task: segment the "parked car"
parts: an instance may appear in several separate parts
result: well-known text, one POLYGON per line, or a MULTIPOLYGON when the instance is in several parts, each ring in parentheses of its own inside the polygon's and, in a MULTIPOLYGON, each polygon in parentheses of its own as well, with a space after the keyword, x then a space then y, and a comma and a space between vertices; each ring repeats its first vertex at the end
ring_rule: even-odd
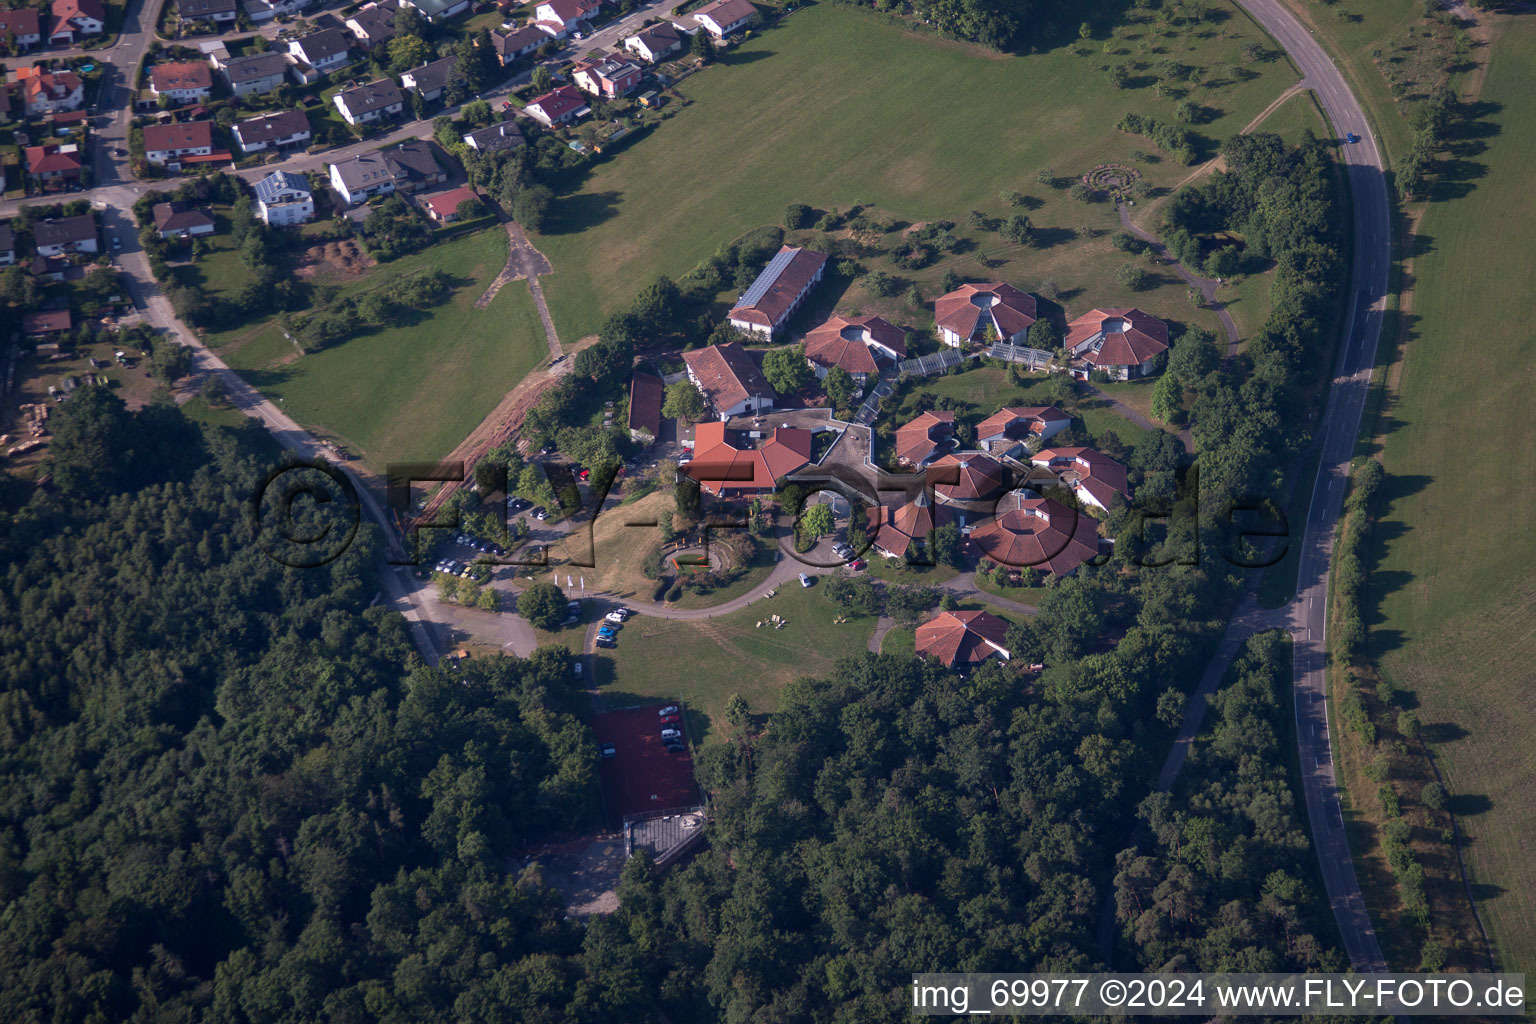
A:
POLYGON ((802 572, 798 574, 799 581, 803 588, 808 588, 812 585, 810 577, 806 573, 802 572))
POLYGON ((680 731, 674 728, 665 728, 661 730, 661 738, 665 741, 669 739, 681 740, 682 735, 680 731))
POLYGON ((547 511, 541 506, 534 508, 530 514, 536 519, 540 521, 545 521, 548 517, 547 511))
POLYGON ((607 759, 616 756, 616 746, 611 743, 603 743, 600 748, 600 754, 602 758, 607 759))
POLYGON ((625 620, 626 617, 616 610, 608 613, 605 617, 606 620, 610 622, 622 624, 625 620))
POLYGON ((659 716, 664 718, 669 715, 674 715, 679 713, 680 709, 678 706, 667 706, 659 710, 659 716))
POLYGON ((680 723, 681 720, 679 715, 672 715, 666 716, 661 719, 661 724, 674 725, 680 723))
POLYGON ((865 569, 867 565, 866 559, 858 558, 850 562, 849 564, 852 569, 856 571, 865 569))
POLYGON ((682 753, 686 751, 685 745, 679 741, 665 741, 664 744, 666 750, 673 753, 682 753))
POLYGON ((612 649, 618 647, 615 639, 600 637, 594 641, 597 647, 607 649, 612 649))
POLYGON ((590 478, 590 471, 587 469, 582 469, 577 475, 579 480, 586 481, 590 478))

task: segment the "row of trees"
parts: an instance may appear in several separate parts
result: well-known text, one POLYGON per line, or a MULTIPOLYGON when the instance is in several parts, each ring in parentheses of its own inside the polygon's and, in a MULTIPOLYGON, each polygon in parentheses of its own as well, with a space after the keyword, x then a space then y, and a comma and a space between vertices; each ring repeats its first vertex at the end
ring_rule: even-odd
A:
POLYGON ((289 317, 284 328, 307 351, 315 351, 347 339, 365 329, 385 327, 399 322, 403 317, 445 302, 452 295, 453 279, 439 268, 429 268, 420 272, 393 280, 360 295, 344 298, 316 309, 289 317))

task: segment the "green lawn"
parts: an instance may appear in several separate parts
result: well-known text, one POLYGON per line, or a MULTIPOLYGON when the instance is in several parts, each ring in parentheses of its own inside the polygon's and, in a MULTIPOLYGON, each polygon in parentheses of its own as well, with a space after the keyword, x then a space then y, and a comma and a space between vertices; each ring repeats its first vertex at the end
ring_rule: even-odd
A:
POLYGON ((1535 830, 1536 710, 1531 684, 1536 656, 1536 589, 1529 572, 1536 563, 1536 464, 1530 439, 1536 431, 1536 404, 1530 400, 1531 311, 1536 302, 1536 265, 1526 257, 1530 232, 1517 227, 1536 222, 1536 69, 1536 22, 1522 17, 1503 22, 1480 99, 1488 108, 1474 131, 1488 149, 1463 157, 1471 175, 1428 209, 1419 229, 1426 244, 1414 264, 1415 292, 1402 379, 1384 414, 1385 512, 1377 529, 1366 611, 1374 653, 1390 678, 1413 693, 1469 842, 1465 856, 1505 971, 1536 970, 1536 861, 1528 849, 1535 830))
POLYGON ((708 715, 719 730, 726 700, 734 691, 746 698, 755 713, 776 709, 778 691, 796 677, 825 675, 839 656, 865 650, 876 619, 852 615, 846 622, 833 623, 846 612, 823 597, 819 589, 789 585, 741 610, 718 618, 694 621, 666 620, 638 614, 625 625, 617 649, 597 652, 598 679, 605 698, 615 705, 634 703, 628 697, 679 698, 708 715), (774 629, 767 621, 775 613, 789 622, 784 629, 774 629))
POLYGON ((210 340, 220 355, 298 421, 361 453, 374 470, 392 461, 433 460, 449 453, 547 353, 543 331, 526 285, 517 281, 502 289, 486 309, 473 306, 506 261, 507 237, 498 226, 375 268, 341 286, 343 295, 369 290, 396 276, 437 265, 456 277, 456 289, 449 303, 421 312, 420 320, 357 336, 331 348, 301 356, 274 322, 216 334, 210 340))
MULTIPOLYGON (((1115 283, 1114 270, 1129 259, 1108 244, 1117 222, 1108 202, 1085 206, 1035 181, 1036 171, 1048 166, 1062 177, 1077 177, 1103 162, 1133 162, 1153 185, 1173 186, 1188 170, 1167 160, 1137 160, 1136 149, 1157 156, 1151 142, 1113 129, 1128 110, 1173 122, 1176 102, 1146 88, 1115 89, 1102 69, 1112 63, 1133 66, 1133 78, 1151 85, 1151 64, 1166 58, 1203 67, 1206 76, 1188 95, 1217 114, 1197 131, 1208 140, 1206 156, 1296 80, 1288 62, 1247 62, 1243 48, 1269 42, 1233 5, 1216 3, 1228 17, 1206 37, 1153 38, 1151 25, 1128 25, 1106 55, 1098 44, 1015 58, 906 32, 849 9, 826 5, 804 9, 680 86, 689 103, 652 133, 597 167, 580 192, 559 201, 554 225, 537 242, 557 269, 544 286, 562 336, 572 340, 595 330, 603 316, 622 307, 658 273, 680 276, 723 243, 759 225, 781 223, 786 203, 799 202, 821 209, 867 203, 902 221, 951 219, 977 244, 974 250, 900 277, 918 284, 930 299, 945 269, 1035 287, 1055 279, 1069 313, 1098 305, 1139 305, 1215 328, 1215 318, 1189 307, 1182 283, 1163 273, 1156 289, 1134 294, 1115 283), (1037 249, 1010 245, 994 233, 966 230, 970 209, 998 218, 1011 212, 998 197, 1003 189, 1016 189, 1040 201, 1029 213, 1045 244, 1037 249), (1232 78, 1232 68, 1256 73, 1248 82, 1232 78)), ((921 329, 931 314, 893 300, 876 300, 855 284, 841 305, 889 313, 921 329)), ((839 296, 819 293, 817 303, 830 306, 839 296)), ((883 257, 863 262, 884 268, 883 257)))

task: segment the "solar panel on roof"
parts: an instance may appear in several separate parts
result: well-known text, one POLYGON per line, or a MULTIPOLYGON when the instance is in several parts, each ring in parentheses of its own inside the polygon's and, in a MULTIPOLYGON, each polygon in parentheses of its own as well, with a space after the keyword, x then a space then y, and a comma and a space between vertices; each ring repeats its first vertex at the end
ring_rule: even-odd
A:
POLYGON ((756 305, 774 284, 793 260, 800 250, 781 249, 769 262, 737 304, 742 307, 748 307, 756 305))

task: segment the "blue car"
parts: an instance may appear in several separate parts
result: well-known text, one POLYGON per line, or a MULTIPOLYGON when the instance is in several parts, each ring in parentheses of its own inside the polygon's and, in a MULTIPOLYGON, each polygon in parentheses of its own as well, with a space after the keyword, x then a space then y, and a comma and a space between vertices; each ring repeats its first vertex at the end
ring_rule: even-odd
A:
POLYGON ((610 627, 603 627, 598 632, 597 636, 611 638, 616 636, 617 631, 610 627))

